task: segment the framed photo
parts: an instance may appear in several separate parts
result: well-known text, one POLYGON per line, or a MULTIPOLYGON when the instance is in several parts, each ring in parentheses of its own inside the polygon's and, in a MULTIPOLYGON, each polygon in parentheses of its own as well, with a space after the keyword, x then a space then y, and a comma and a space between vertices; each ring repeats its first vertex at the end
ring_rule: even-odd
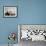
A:
POLYGON ((15 6, 4 6, 3 9, 3 13, 4 17, 16 17, 17 15, 17 7, 15 6))

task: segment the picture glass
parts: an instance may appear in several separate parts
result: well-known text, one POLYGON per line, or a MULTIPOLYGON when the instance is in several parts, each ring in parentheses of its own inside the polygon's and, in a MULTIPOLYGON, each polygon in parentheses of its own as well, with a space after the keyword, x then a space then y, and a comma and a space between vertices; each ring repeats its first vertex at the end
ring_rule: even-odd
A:
POLYGON ((4 17, 16 17, 17 15, 17 7, 9 6, 5 6, 4 9, 4 17))

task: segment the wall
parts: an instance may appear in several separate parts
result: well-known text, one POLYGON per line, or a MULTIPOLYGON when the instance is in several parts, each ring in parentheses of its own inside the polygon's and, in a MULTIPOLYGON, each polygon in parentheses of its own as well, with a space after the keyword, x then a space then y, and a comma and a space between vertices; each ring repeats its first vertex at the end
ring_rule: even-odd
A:
MULTIPOLYGON (((17 28, 17 24, 46 24, 46 0, 0 0, 0 44, 7 44, 8 42, 7 35, 8 37, 9 32, 13 31, 12 32, 14 31, 15 32, 17 33, 18 32, 17 28), (3 12, 2 14, 3 10, 3 5, 13 5, 18 6, 18 16, 15 18, 3 18, 3 12)), ((17 44, 17 39, 16 42, 17 44)))
POLYGON ((46 24, 46 20, 45 22, 46 16, 46 0, 20 0, 19 3, 19 16, 20 20, 19 18, 20 22, 18 23, 24 24, 22 23, 27 24, 46 24))
MULTIPOLYGON (((17 28, 18 18, 3 18, 3 6, 17 6, 18 4, 17 5, 18 1, 19 0, 0 0, 0 44, 7 44, 9 42, 8 37, 9 33, 12 32, 16 32, 16 36, 18 34, 17 31, 18 33, 17 28)), ((17 38, 18 39, 17 37, 15 43, 19 43, 18 42, 17 38)))

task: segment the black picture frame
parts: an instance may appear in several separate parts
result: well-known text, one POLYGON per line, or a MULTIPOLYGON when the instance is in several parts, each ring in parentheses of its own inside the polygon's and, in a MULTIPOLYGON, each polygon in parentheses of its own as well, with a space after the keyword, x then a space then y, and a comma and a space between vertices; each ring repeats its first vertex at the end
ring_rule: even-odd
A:
POLYGON ((16 6, 3 6, 3 17, 6 18, 16 18, 18 15, 18 7, 16 6))

